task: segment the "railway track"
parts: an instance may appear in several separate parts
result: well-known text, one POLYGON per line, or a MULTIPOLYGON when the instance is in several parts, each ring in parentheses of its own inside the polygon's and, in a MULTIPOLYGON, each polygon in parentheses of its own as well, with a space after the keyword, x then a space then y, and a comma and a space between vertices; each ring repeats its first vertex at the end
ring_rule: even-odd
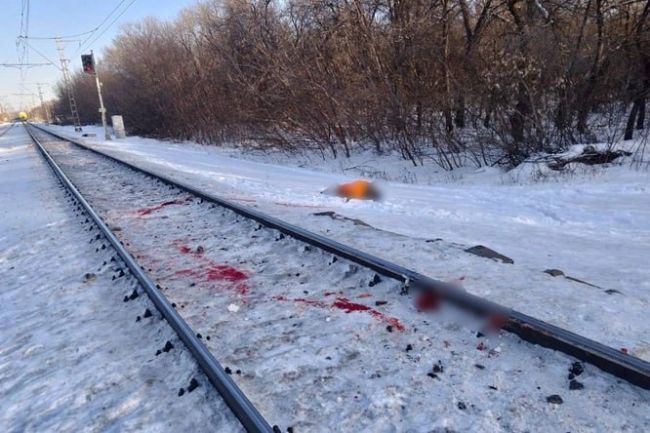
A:
POLYGON ((0 137, 4 136, 7 132, 8 132, 15 126, 16 122, 13 122, 6 127, 0 130, 0 137))
MULTIPOLYGON (((270 431, 269 425, 234 383, 212 356, 209 350, 181 316, 190 317, 195 327, 202 326, 206 313, 201 303, 207 299, 209 307, 235 314, 241 309, 247 311, 247 324, 237 320, 218 319, 218 325, 206 332, 222 331, 219 346, 235 348, 234 355, 225 356, 228 362, 245 364, 245 358, 261 357, 259 364, 267 368, 273 363, 252 348, 235 344, 236 336, 251 337, 261 351, 276 348, 278 340, 264 336, 286 326, 285 322, 295 320, 295 308, 315 319, 324 311, 341 310, 344 317, 351 313, 364 313, 362 324, 375 327, 378 323, 393 335, 416 325, 403 323, 409 311, 396 303, 380 300, 371 307, 365 300, 373 296, 388 300, 399 292, 417 291, 433 299, 441 298, 452 304, 454 309, 435 318, 444 322, 462 309, 488 319, 514 335, 505 341, 510 345, 516 338, 557 350, 588 363, 642 388, 650 389, 650 364, 588 339, 472 295, 404 268, 276 219, 142 169, 35 126, 29 126, 28 131, 67 188, 79 187, 86 199, 77 191, 75 195, 104 232, 104 236, 120 251, 120 255, 160 310, 195 356, 213 384, 249 431, 270 431), (323 290, 315 286, 325 284, 336 289, 323 290), (269 320, 266 314, 275 315, 278 320, 269 320)), ((442 330, 418 318, 418 329, 447 335, 452 340, 459 329, 442 330)), ((268 412, 296 409, 292 405, 265 401, 264 409, 268 412)), ((334 340, 334 336, 315 325, 313 332, 324 340, 334 340)), ((460 338, 457 345, 473 350, 476 342, 460 338)), ((469 316, 465 320, 478 330, 484 320, 469 316)), ((310 339, 306 344, 321 353, 324 349, 310 339)), ((255 378, 256 385, 273 386, 273 382, 255 378)), ((289 326, 307 328, 312 323, 294 322, 289 326)), ((241 373, 243 385, 252 388, 245 373, 241 373)), ((434 367, 433 376, 439 376, 443 367, 434 367)), ((297 338, 294 334, 284 333, 285 338, 297 338)), ((489 353, 499 357, 497 347, 489 353)))

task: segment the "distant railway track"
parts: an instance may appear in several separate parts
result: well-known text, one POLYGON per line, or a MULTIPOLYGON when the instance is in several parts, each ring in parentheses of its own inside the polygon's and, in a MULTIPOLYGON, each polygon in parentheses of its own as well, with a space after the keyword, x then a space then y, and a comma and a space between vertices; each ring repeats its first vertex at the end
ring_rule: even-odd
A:
POLYGON ((7 132, 8 132, 15 126, 16 122, 12 122, 10 125, 0 130, 0 137, 4 136, 7 132))
MULTIPOLYGON (((437 296, 464 310, 484 316, 498 318, 502 329, 518 336, 526 341, 559 351, 590 364, 642 388, 650 389, 650 363, 566 330, 460 290, 446 283, 437 281, 406 268, 363 252, 252 209, 236 204, 163 175, 152 172, 35 125, 29 125, 27 129, 42 153, 64 184, 73 191, 79 201, 102 229, 104 235, 118 251, 131 271, 141 283, 156 306, 170 323, 193 354, 212 382, 246 428, 250 431, 269 431, 269 427, 252 405, 224 372, 222 368, 157 288, 153 279, 143 270, 143 266, 122 245, 116 234, 111 231, 71 182, 50 153, 36 135, 45 134, 72 145, 83 152, 87 164, 93 159, 111 162, 183 193, 183 198, 176 194, 164 201, 165 195, 158 198, 154 207, 140 209, 142 215, 185 201, 199 200, 232 212, 239 216, 307 244, 368 269, 398 282, 406 288, 420 291, 437 296)), ((202 260, 200 251, 190 250, 184 245, 178 246, 187 253, 202 260)), ((230 274, 230 281, 235 281, 239 276, 230 274)), ((124 189, 133 188, 129 183, 124 189)), ((146 201, 147 197, 137 198, 146 201)))

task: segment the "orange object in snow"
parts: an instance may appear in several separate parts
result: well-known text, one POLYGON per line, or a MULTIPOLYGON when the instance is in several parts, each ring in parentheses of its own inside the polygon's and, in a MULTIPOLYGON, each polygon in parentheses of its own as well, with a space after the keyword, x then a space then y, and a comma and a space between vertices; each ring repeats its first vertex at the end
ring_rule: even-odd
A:
POLYGON ((348 199, 373 200, 378 200, 381 196, 378 189, 374 183, 363 180, 357 180, 352 182, 337 185, 334 190, 335 195, 348 199))

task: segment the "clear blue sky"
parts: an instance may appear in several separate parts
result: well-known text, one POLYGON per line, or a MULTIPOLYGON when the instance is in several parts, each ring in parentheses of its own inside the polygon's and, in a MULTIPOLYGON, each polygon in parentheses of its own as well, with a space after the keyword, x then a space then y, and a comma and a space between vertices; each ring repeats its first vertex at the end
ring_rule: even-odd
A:
MULTIPOLYGON (((122 0, 30 0, 29 35, 35 37, 77 34, 91 30, 99 25, 110 12, 119 4, 122 0)), ((13 109, 24 109, 38 101, 36 82, 47 83, 43 88, 46 100, 53 97, 52 87, 61 77, 60 71, 52 66, 29 68, 23 81, 18 69, 0 67, 0 104, 7 105, 13 109), (34 93, 34 97, 28 96, 14 96, 21 93, 34 93), (24 87, 20 87, 24 80, 24 87)), ((196 0, 135 0, 122 16, 95 42, 83 52, 89 52, 92 48, 100 58, 104 47, 110 44, 124 23, 134 22, 148 16, 153 16, 163 20, 173 19, 181 9, 196 3, 196 0)), ((0 63, 18 63, 18 55, 16 47, 16 39, 20 32, 22 0, 0 0, 0 63)), ((53 40, 33 40, 29 42, 43 54, 58 64, 58 54, 53 40)), ((81 69, 80 52, 75 53, 79 47, 79 42, 66 43, 66 55, 71 61, 71 69, 81 69)), ((88 42, 90 42, 106 28, 113 20, 132 0, 125 0, 117 11, 88 42)), ((33 50, 28 50, 29 61, 33 63, 47 62, 33 50)))

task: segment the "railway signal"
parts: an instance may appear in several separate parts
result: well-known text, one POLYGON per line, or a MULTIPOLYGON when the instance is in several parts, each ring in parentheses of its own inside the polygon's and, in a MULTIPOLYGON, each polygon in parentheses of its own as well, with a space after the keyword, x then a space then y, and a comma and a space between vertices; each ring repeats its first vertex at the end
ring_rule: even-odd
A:
POLYGON ((81 55, 81 57, 83 68, 84 73, 90 74, 93 75, 95 74, 95 70, 94 57, 92 53, 91 54, 87 54, 81 55))
POLYGON ((90 54, 85 54, 81 56, 82 64, 84 73, 92 75, 95 77, 99 100, 99 105, 100 107, 98 111, 101 113, 103 127, 105 132, 105 139, 110 140, 111 138, 108 129, 106 118, 106 108, 104 107, 102 94, 101 90, 102 84, 99 79, 98 75, 95 68, 94 55, 92 50, 90 54))

